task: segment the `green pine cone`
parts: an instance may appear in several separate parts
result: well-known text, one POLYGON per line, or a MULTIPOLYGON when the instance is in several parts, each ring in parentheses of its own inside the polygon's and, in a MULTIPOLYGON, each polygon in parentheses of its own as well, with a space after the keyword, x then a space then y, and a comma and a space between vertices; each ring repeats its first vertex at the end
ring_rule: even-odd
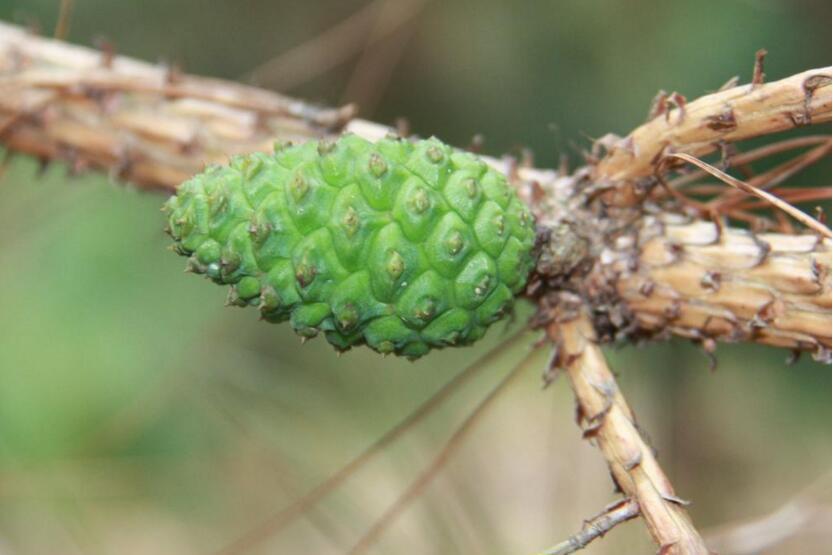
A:
POLYGON ((484 335, 487 327, 507 313, 533 265, 534 226, 532 216, 501 175, 471 154, 457 152, 435 139, 415 142, 387 138, 374 144, 351 134, 334 141, 311 142, 277 149, 274 154, 256 153, 234 158, 227 167, 211 167, 182 184, 165 206, 177 253, 190 257, 189 268, 231 288, 229 299, 234 305, 258 305, 264 319, 273 322, 289 321, 298 334, 309 338, 323 331, 328 341, 341 351, 363 343, 377 351, 418 358, 433 348, 470 344, 484 335))

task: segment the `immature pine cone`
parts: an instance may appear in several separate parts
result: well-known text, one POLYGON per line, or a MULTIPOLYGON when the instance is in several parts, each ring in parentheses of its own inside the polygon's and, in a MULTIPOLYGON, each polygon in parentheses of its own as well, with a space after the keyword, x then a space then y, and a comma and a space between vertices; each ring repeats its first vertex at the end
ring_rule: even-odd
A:
POLYGON ((364 343, 379 352, 418 358, 433 348, 471 343, 483 336, 488 326, 509 312, 514 295, 524 287, 533 263, 534 226, 532 217, 501 174, 470 154, 457 152, 435 139, 416 142, 386 138, 374 144, 351 134, 334 141, 325 140, 277 149, 274 154, 256 153, 234 158, 227 167, 211 167, 182 184, 164 208, 169 211, 169 227, 177 252, 189 258, 190 268, 222 284, 231 284, 230 302, 241 306, 257 305, 266 321, 289 321, 298 334, 310 338, 322 331, 338 351, 364 343))

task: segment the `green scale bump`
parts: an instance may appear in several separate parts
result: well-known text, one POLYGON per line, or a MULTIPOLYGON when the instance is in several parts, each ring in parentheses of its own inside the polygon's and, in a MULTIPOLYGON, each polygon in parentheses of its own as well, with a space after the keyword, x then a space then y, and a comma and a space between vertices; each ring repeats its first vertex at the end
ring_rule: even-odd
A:
POLYGON ((189 257, 189 268, 231 288, 228 300, 233 304, 258 306, 264 319, 273 322, 289 321, 299 335, 310 338, 321 332, 340 352, 362 343, 379 352, 418 358, 434 348, 470 344, 483 336, 488 326, 508 313, 515 295, 523 288, 533 263, 534 226, 532 217, 502 175, 471 154, 456 151, 435 139, 413 142, 389 138, 373 144, 352 134, 333 141, 312 142, 277 149, 274 154, 256 153, 233 158, 228 166, 212 167, 183 183, 165 207, 169 214, 169 230, 178 253, 189 257))

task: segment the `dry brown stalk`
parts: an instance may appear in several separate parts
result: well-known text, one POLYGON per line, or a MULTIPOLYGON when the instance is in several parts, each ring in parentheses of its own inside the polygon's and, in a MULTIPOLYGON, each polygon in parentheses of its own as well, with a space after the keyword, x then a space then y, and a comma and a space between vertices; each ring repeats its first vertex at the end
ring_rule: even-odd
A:
MULTIPOLYGON (((811 146, 817 146, 830 142, 830 137, 826 135, 808 135, 781 140, 743 153, 737 153, 727 157, 724 161, 727 167, 744 167, 748 164, 779 153, 811 146)), ((676 189, 692 183, 706 175, 704 171, 698 170, 684 175, 671 181, 670 185, 676 189)))
POLYGON ((742 85, 707 95, 653 118, 616 143, 594 169, 594 180, 618 185, 653 174, 657 162, 665 153, 682 152, 698 157, 714 151, 723 143, 733 142, 815 123, 831 121, 831 67, 810 70, 776 81, 759 85, 742 85))
POLYGON ((802 223, 811 230, 829 238, 833 235, 828 227, 804 213, 790 204, 765 190, 735 178, 716 168, 690 155, 682 153, 668 154, 665 160, 676 159, 684 161, 697 166, 718 179, 737 190, 736 192, 745 193, 763 200, 802 223))
POLYGON ((275 93, 227 81, 183 75, 168 68, 35 36, 20 28, 0 22, 0 138, 7 147, 48 160, 65 159, 76 169, 91 167, 108 171, 139 186, 171 190, 209 163, 223 163, 231 154, 271 149, 276 140, 299 141, 339 131, 353 113, 352 106, 339 109, 319 108, 275 93))
POLYGON ((583 549, 591 542, 603 536, 617 525, 639 516, 639 504, 632 499, 628 498, 616 502, 607 507, 604 511, 585 521, 580 531, 556 545, 544 551, 539 555, 569 555, 583 549))
POLYGON ((646 218, 636 240, 639 245, 638 264, 633 264, 624 254, 611 263, 619 276, 616 283, 618 293, 635 316, 639 326, 650 333, 671 333, 701 341, 710 349, 715 340, 730 342, 750 341, 798 350, 811 351, 819 360, 829 360, 831 344, 831 240, 814 235, 756 234, 748 231, 721 227, 712 222, 692 220, 672 214, 664 214, 653 218, 646 218))
POLYGON ((613 477, 619 488, 636 502, 653 538, 665 555, 707 555, 708 551, 688 516, 682 501, 676 495, 671 484, 660 467, 652 450, 643 439, 637 427, 633 413, 622 394, 599 346, 593 325, 580 301, 564 294, 546 331, 558 349, 558 366, 566 370, 578 402, 579 418, 584 425, 584 437, 594 440, 604 455, 613 477))

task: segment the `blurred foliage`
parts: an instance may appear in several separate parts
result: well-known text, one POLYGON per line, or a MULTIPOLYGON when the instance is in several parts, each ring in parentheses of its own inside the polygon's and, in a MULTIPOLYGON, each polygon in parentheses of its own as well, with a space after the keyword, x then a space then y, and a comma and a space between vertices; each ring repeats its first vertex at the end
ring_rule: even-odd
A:
MULTIPOLYGON (((60 164, 41 169, 31 160, 15 158, 0 184, 0 553, 203 553, 214 550, 289 502, 359 451, 453 375, 506 336, 500 325, 476 348, 440 352, 414 364, 358 350, 339 358, 320 339, 301 347, 289 328, 258 323, 255 312, 223 307, 223 290, 182 272, 182 261, 165 250, 159 197, 111 184, 105 175, 70 177, 60 164)), ((667 2, 453 0, 429 2, 412 23, 412 34, 388 79, 379 79, 380 104, 362 115, 389 123, 405 115, 416 132, 462 145, 481 132, 489 154, 529 146, 543 167, 607 131, 622 133, 641 122, 657 89, 677 90, 691 98, 718 87, 734 74, 749 79, 755 49, 767 47, 766 73, 773 78, 830 63, 830 2, 802 0, 667 2)), ((807 360, 786 368, 784 352, 761 347, 720 346, 718 371, 710 374, 706 357, 689 343, 677 342, 612 350, 611 361, 681 496, 695 499, 691 512, 700 527, 767 513, 830 470, 830 369, 807 360)), ((603 463, 572 423, 573 400, 563 380, 541 394, 537 373, 547 354, 540 353, 521 381, 503 398, 434 486, 382 543, 380 552, 529 552, 562 538, 613 498, 603 463)), ((125 55, 182 63, 189 72, 233 78, 315 36, 366 5, 356 0, 300 3, 281 0, 75 0, 69 39, 86 45, 105 36, 125 55)), ((263 545, 266 552, 342 552, 431 457, 465 413, 522 354, 531 337, 492 364, 462 393, 304 521, 263 545)), ((288 92, 330 104, 351 101, 343 93, 357 62, 355 58, 288 92)), ((59 1, 0 1, 0 19, 54 29, 59 1)), ((586 553, 650 552, 651 547, 639 523, 631 523, 586 553)), ((803 537, 801 553, 830 552, 829 531, 803 537)), ((828 162, 795 178, 802 185, 830 184, 828 162)), ((522 306, 512 327, 518 328, 531 310, 522 306)))

